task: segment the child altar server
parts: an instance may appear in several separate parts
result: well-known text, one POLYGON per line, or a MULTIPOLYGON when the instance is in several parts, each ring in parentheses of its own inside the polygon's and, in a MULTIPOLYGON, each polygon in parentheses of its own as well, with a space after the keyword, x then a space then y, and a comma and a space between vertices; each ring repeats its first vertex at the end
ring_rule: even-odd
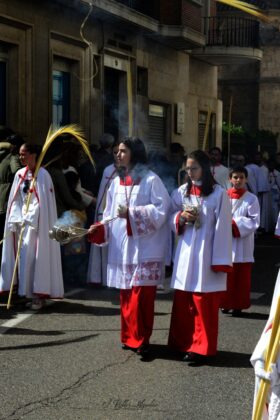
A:
POLYGON ((230 171, 230 180, 232 187, 227 192, 231 203, 232 215, 232 225, 233 245, 232 249, 233 271, 227 275, 227 291, 222 294, 221 304, 222 312, 227 313, 232 310, 232 316, 239 316, 242 310, 250 307, 251 274, 252 266, 254 259, 254 234, 259 226, 260 220, 260 211, 258 199, 255 195, 246 190, 246 186, 248 173, 245 167, 237 166, 230 171))
POLYGON ((175 256, 171 287, 175 289, 172 311, 168 345, 182 354, 182 360, 196 364, 202 364, 208 360, 209 356, 215 356, 217 349, 218 327, 218 316, 221 291, 226 291, 226 273, 232 269, 232 252, 231 213, 229 200, 225 189, 216 183, 211 173, 209 157, 202 151, 198 150, 189 155, 186 164, 187 182, 172 193, 172 227, 179 236, 179 240, 175 256))

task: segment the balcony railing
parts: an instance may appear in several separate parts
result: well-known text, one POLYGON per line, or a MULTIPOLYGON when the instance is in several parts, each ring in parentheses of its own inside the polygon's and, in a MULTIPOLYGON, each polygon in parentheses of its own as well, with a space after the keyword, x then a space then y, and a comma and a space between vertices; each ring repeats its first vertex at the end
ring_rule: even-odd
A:
POLYGON ((148 2, 144 2, 140 0, 116 0, 117 2, 122 4, 141 13, 153 18, 156 18, 154 8, 152 4, 152 2, 150 2, 150 5, 148 2))
POLYGON ((259 22, 250 19, 235 17, 209 17, 204 19, 204 28, 207 39, 206 46, 212 46, 239 47, 259 48, 259 22))

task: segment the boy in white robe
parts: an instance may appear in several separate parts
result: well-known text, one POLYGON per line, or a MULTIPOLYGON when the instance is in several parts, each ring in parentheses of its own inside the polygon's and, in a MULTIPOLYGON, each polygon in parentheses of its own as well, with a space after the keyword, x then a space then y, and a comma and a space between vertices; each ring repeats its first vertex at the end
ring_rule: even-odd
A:
POLYGON ((252 266, 254 259, 254 234, 259 226, 260 212, 258 198, 253 194, 246 190, 246 185, 248 172, 243 166, 236 166, 230 172, 230 180, 232 187, 227 192, 231 203, 232 215, 233 255, 233 273, 228 273, 227 282, 227 291, 222 294, 221 303, 222 312, 227 313, 232 309, 232 315, 236 316, 240 315, 242 310, 250 307, 251 274, 252 266))
POLYGON ((24 144, 20 149, 20 159, 23 165, 27 165, 16 173, 9 198, 5 227, 3 250, 0 280, 0 292, 8 292, 10 289, 17 251, 17 247, 19 236, 22 226, 24 226, 24 230, 20 253, 16 282, 18 289, 18 295, 33 299, 32 309, 40 309, 43 305, 45 298, 62 298, 64 293, 60 253, 60 245, 49 238, 49 231, 55 223, 57 218, 55 199, 52 181, 46 169, 40 168, 36 180, 34 191, 29 191, 33 178, 39 149, 36 145, 24 144), (26 204, 29 192, 32 192, 28 212, 26 204))

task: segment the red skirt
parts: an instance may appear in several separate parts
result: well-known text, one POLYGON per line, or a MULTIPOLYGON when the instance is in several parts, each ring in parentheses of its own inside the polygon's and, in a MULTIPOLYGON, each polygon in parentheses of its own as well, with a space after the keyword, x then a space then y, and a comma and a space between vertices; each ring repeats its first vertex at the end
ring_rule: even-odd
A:
POLYGON ((156 286, 138 286, 131 289, 120 290, 120 297, 121 319, 121 342, 132 348, 138 348, 143 344, 149 344, 149 340, 152 334, 154 318, 154 304, 156 293, 156 286))
POLYGON ((217 351, 218 327, 218 320, 220 297, 221 292, 199 293, 176 290, 174 296, 168 344, 171 347, 183 353, 190 352, 194 352, 203 355, 215 355, 217 351))
POLYGON ((240 310, 249 308, 251 304, 250 299, 251 283, 251 279, 252 263, 233 263, 233 273, 228 273, 227 280, 227 291, 222 292, 220 307, 228 310, 233 309, 240 310))

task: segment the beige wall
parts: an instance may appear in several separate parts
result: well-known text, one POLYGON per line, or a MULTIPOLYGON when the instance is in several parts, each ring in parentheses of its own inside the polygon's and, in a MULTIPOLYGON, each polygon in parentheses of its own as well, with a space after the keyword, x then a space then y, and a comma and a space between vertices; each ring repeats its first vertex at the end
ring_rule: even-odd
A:
POLYGON ((280 103, 279 99, 280 97, 280 48, 277 46, 272 46, 270 47, 266 46, 263 53, 263 60, 261 64, 260 77, 259 106, 259 125, 260 129, 270 130, 276 133, 280 133, 280 103))
MULTIPOLYGON (((72 105, 72 119, 83 127, 90 142, 96 142, 103 130, 103 52, 105 39, 117 31, 121 32, 122 28, 107 23, 103 25, 93 18, 88 21, 85 32, 87 37, 92 43, 92 50, 80 38, 80 26, 88 10, 84 5, 79 9, 81 13, 70 7, 56 5, 52 2, 36 2, 36 8, 33 1, 9 0, 11 1, 0 1, 0 41, 9 45, 9 57, 13 63, 13 68, 9 70, 9 82, 8 125, 30 139, 42 143, 46 136, 52 117, 51 99, 52 95, 52 71, 61 60, 66 60, 71 69, 71 74, 77 95, 72 105), (100 66, 98 77, 99 83, 95 86, 91 77, 94 70, 92 52, 96 55, 100 66)), ((187 53, 177 51, 135 33, 130 35, 123 31, 133 46, 132 68, 134 101, 135 129, 136 134, 147 137, 147 116, 149 100, 169 105, 170 141, 179 142, 189 151, 197 146, 198 126, 198 110, 207 111, 209 107, 217 114, 217 127, 221 116, 217 96, 217 68, 192 59, 187 53), (147 67, 149 76, 148 97, 136 96, 136 66, 147 67), (179 101, 185 103, 185 127, 183 134, 177 134, 174 125, 176 105, 179 101)), ((217 142, 221 134, 217 133, 217 142)))

